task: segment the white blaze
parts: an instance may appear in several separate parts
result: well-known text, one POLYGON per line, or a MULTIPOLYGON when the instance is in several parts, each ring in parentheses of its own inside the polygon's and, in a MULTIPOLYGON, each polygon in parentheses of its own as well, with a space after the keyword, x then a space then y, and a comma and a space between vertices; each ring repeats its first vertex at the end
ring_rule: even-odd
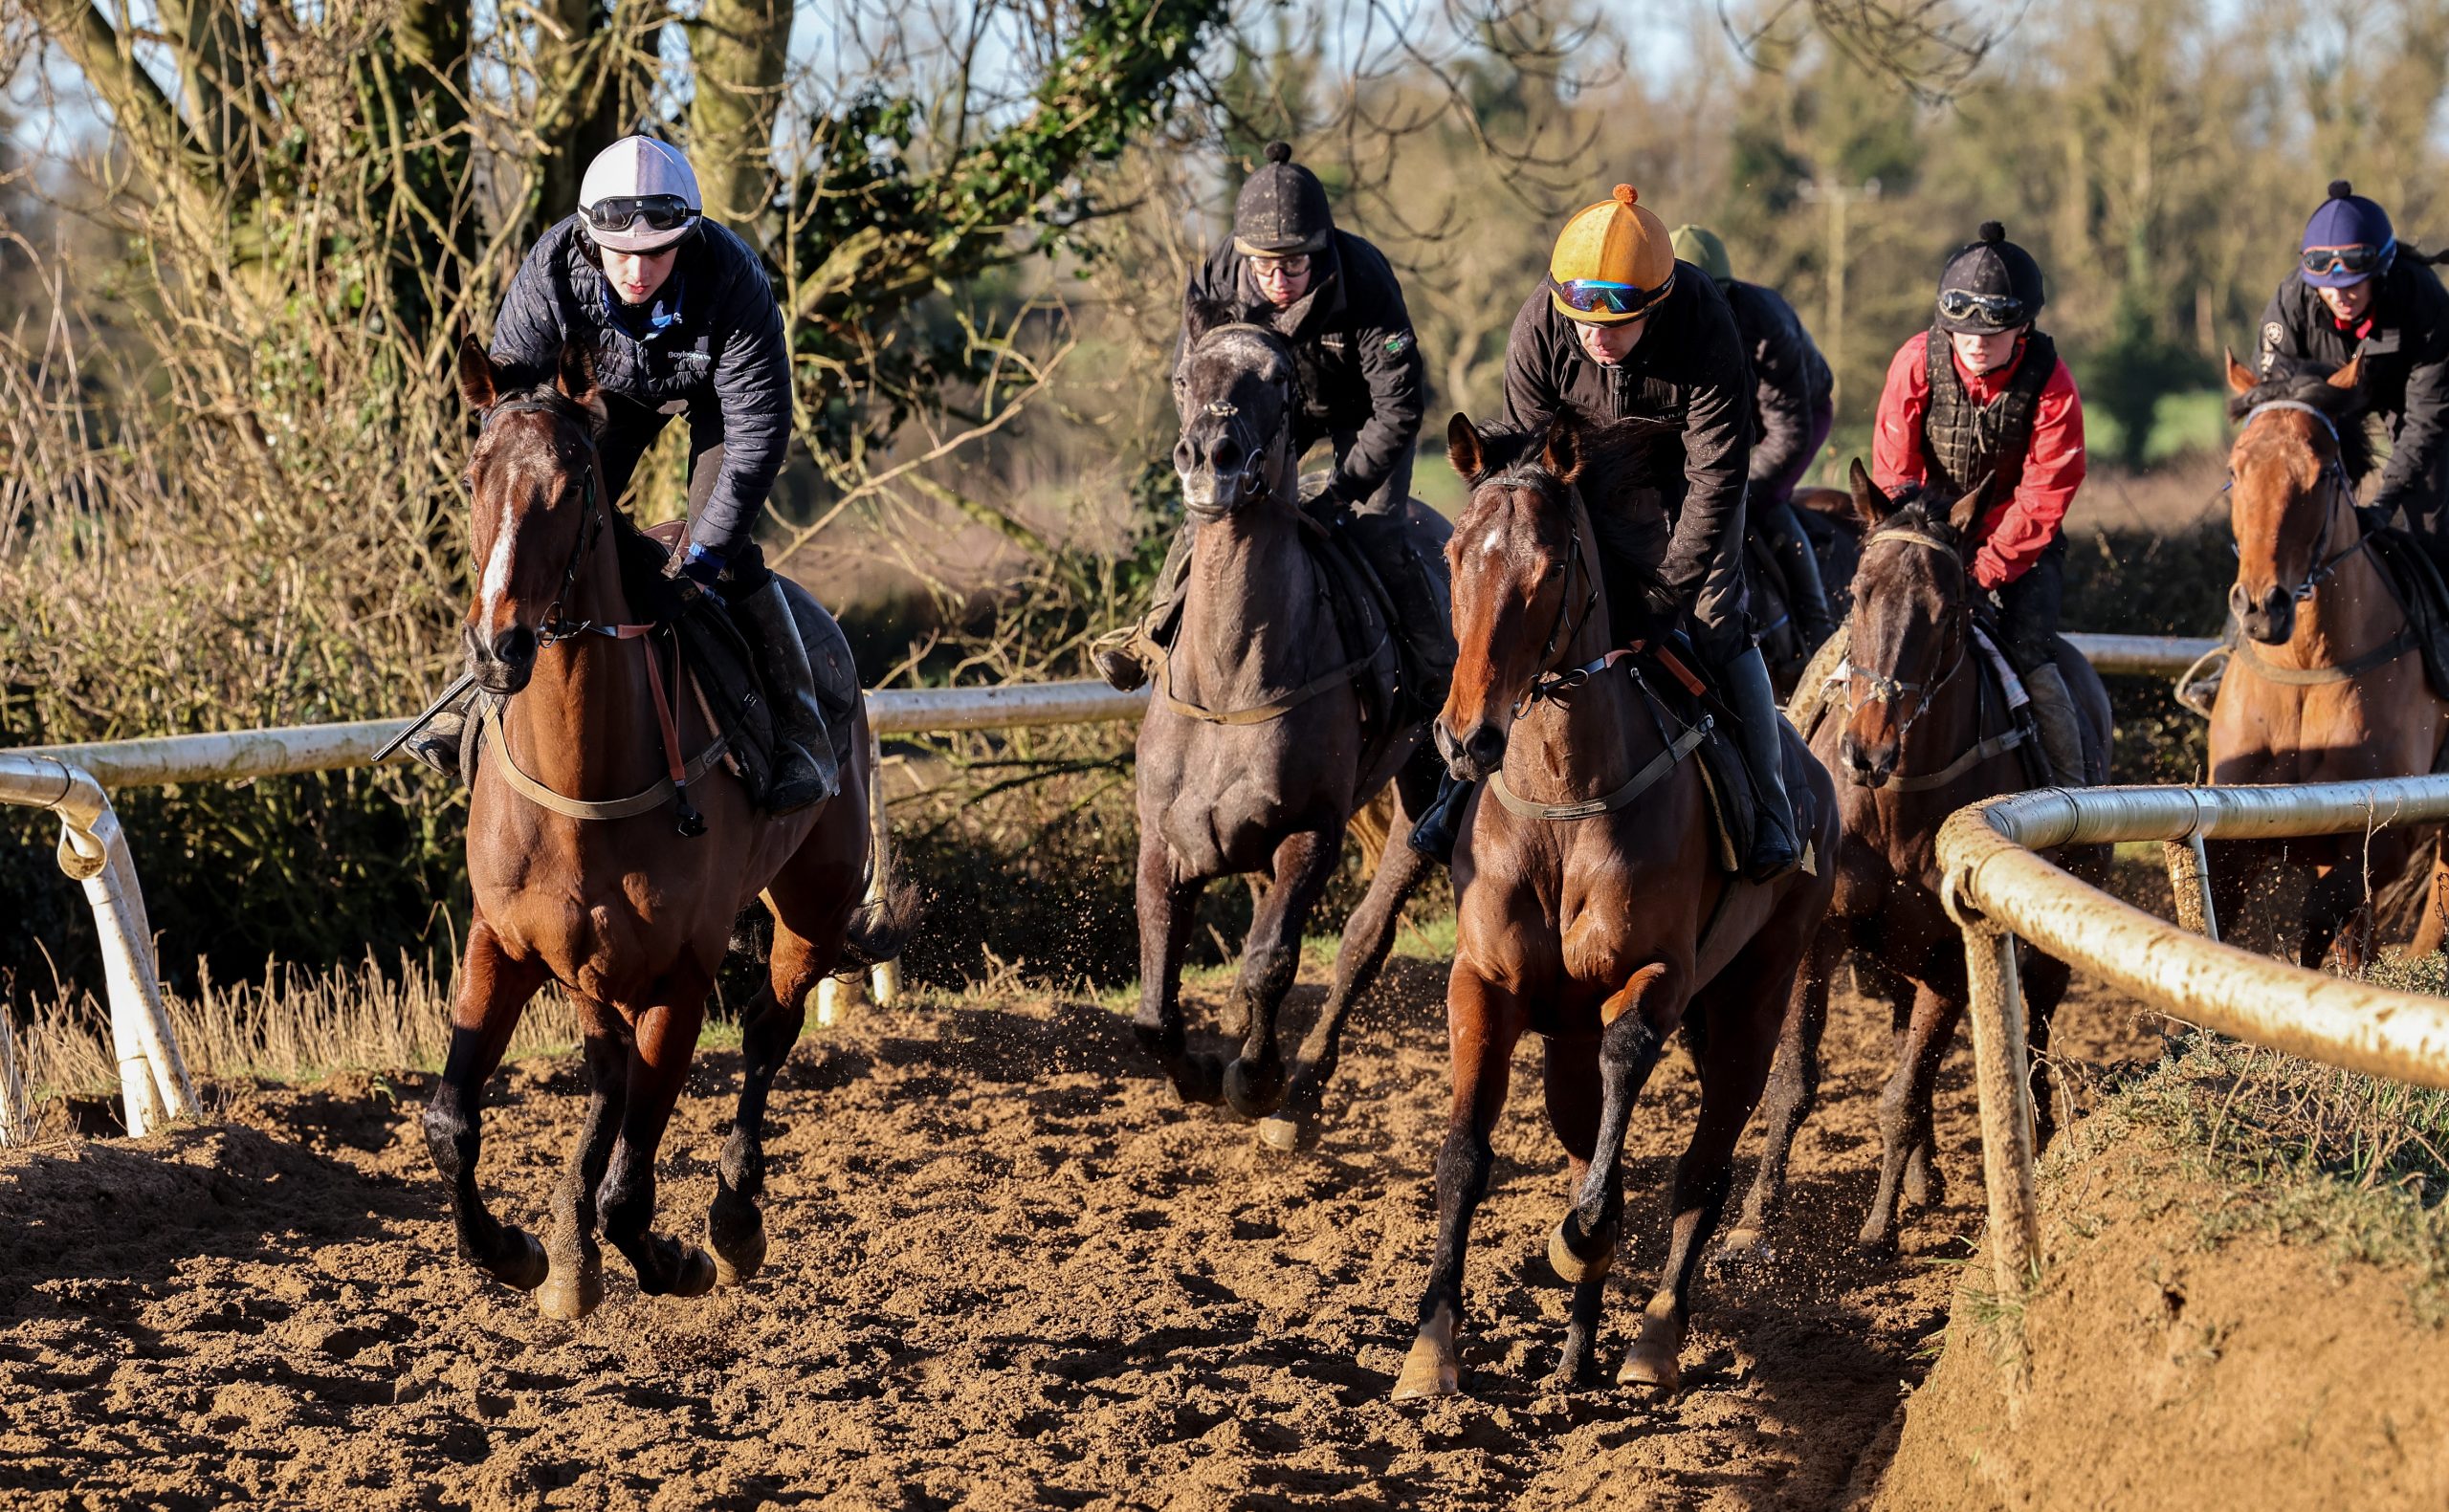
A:
POLYGON ((496 521, 496 539, 487 562, 480 587, 480 609, 486 630, 489 634, 497 619, 501 601, 509 590, 513 536, 511 512, 505 503, 496 521))

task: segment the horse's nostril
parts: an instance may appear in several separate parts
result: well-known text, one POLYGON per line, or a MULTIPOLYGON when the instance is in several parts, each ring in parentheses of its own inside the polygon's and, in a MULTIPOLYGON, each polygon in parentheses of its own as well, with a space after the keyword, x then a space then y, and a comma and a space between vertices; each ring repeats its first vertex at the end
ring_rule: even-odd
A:
POLYGON ((1472 734, 1466 747, 1468 755, 1477 762, 1493 768, 1502 761, 1505 750, 1505 737, 1492 727, 1484 726, 1472 734))
POLYGON ((514 626, 496 635, 494 644, 494 654, 498 661, 514 665, 526 662, 533 657, 537 649, 537 639, 534 631, 524 626, 514 626))

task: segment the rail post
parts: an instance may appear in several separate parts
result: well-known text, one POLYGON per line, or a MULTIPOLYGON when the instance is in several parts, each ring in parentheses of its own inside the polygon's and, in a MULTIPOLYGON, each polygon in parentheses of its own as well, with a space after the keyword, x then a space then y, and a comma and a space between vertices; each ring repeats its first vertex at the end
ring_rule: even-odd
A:
MULTIPOLYGON (((866 901, 872 904, 883 900, 889 887, 892 860, 891 833, 884 791, 879 736, 871 726, 868 737, 871 778, 869 792, 871 841, 872 862, 866 901)), ((901 973, 898 957, 875 964, 870 971, 870 997, 876 1005, 891 1005, 901 994, 901 973)))
POLYGON ((1953 886, 1946 900, 1964 936, 1988 1205, 1989 1235, 1999 1296, 2019 1296, 2041 1261, 2041 1245, 2025 1011, 2016 960, 2017 937, 1984 919, 1961 911, 1953 886))

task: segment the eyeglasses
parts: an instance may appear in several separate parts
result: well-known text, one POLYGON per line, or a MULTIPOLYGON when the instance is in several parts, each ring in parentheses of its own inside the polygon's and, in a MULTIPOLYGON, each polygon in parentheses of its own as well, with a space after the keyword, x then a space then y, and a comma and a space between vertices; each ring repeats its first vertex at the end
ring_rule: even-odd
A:
POLYGON ((1289 278, 1304 277, 1311 270, 1312 258, 1310 254, 1301 253, 1280 256, 1262 254, 1251 254, 1250 261, 1254 274, 1263 276, 1270 273, 1277 273, 1289 278))
POLYGON ((2318 275, 2340 272, 2355 274, 2368 274, 2379 270, 2394 247, 2362 245, 2349 247, 2307 249, 2301 253, 2301 265, 2306 273, 2318 275))
POLYGON ((657 232, 676 230, 688 225, 696 215, 683 196, 670 194, 631 197, 608 197, 582 208, 591 229, 607 233, 635 230, 641 227, 657 232))
POLYGON ((1673 279, 1671 274, 1667 280, 1655 288, 1646 290, 1633 284, 1595 279, 1550 280, 1552 289, 1573 309, 1583 313, 1629 316, 1644 314, 1671 289, 1673 279))
POLYGON ((1963 290, 1950 289, 1940 292, 1937 302, 1941 315, 1951 320, 1976 320, 2001 330, 2023 323, 2026 318, 2026 306, 2020 298, 2010 295, 1984 295, 1963 290))

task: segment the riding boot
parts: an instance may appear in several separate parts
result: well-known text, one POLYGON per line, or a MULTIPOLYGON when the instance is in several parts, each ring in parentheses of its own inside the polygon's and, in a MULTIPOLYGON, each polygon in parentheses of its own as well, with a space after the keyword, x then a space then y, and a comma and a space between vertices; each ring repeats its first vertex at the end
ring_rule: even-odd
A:
POLYGON ((1461 830, 1462 820, 1478 783, 1453 778, 1450 774, 1441 774, 1438 791, 1429 807, 1414 826, 1407 840, 1412 849, 1443 865, 1450 866, 1461 830))
POLYGON ((1108 632, 1093 642, 1089 654, 1098 673, 1117 691, 1132 691, 1147 685, 1174 633, 1193 552, 1198 521, 1186 517, 1181 523, 1155 583, 1151 606, 1136 624, 1108 632))
POLYGON ((1398 622, 1396 630, 1404 653, 1401 659, 1404 686, 1416 709, 1431 715, 1444 707, 1456 653, 1448 614, 1428 568, 1420 559, 1405 519, 1396 515, 1357 515, 1351 520, 1348 531, 1387 591, 1398 622))
POLYGON ((469 712, 476 694, 473 688, 434 714, 404 742, 402 749, 420 763, 454 781, 462 780, 461 758, 469 712))
POLYGON ((774 813, 789 813, 829 799, 839 791, 839 773, 832 741, 820 705, 810 662, 781 580, 771 576, 762 586, 733 601, 756 648, 759 672, 774 713, 774 761, 764 806, 774 813))
POLYGON ((2048 661, 2022 674, 2045 758, 2056 786, 2080 787, 2090 784, 2080 720, 2059 666, 2048 661))
POLYGON ((1783 734, 1786 725, 1776 707, 1764 658, 1754 646, 1722 667, 1726 695, 1737 723, 1737 741, 1753 781, 1758 815, 1744 870, 1747 880, 1771 882, 1793 871, 1802 858, 1794 810, 1785 786, 1783 734))
POLYGON ((1836 627, 1816 552, 1809 537, 1798 529, 1777 530, 1765 518, 1762 526, 1793 600, 1790 608, 1807 649, 1815 649, 1825 643, 1836 627))

